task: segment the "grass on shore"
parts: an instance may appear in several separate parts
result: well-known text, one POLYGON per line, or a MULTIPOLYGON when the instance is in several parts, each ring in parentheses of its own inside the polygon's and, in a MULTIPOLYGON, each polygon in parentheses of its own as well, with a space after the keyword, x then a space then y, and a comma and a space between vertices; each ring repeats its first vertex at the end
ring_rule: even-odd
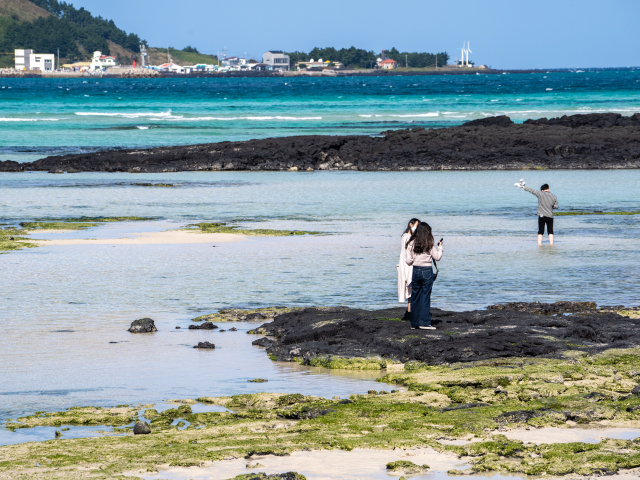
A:
POLYGON ((190 224, 184 230, 198 231, 202 233, 218 233, 233 234, 251 236, 288 236, 311 235, 319 235, 323 234, 322 232, 312 231, 285 230, 265 229, 244 229, 237 226, 230 226, 225 223, 201 222, 202 223, 190 224))
MULTIPOLYGON (((470 363, 433 366, 407 364, 404 371, 386 375, 379 381, 407 386, 408 392, 372 392, 366 395, 352 395, 349 400, 331 400, 294 394, 267 393, 197 398, 199 402, 224 406, 234 411, 194 413, 188 404, 159 413, 151 408, 144 413, 151 422, 151 435, 66 439, 63 434, 58 440, 0 447, 0 479, 21 474, 51 478, 112 478, 125 472, 156 472, 160 465, 191 466, 222 459, 247 458, 254 454, 286 455, 295 450, 414 447, 429 447, 463 458, 475 473, 496 472, 535 475, 605 475, 640 466, 640 440, 621 440, 605 439, 595 444, 579 442, 537 445, 509 439, 498 432, 500 428, 518 428, 565 427, 567 423, 588 425, 594 423, 631 427, 640 425, 640 395, 630 394, 640 378, 640 349, 611 350, 596 356, 576 355, 563 359, 514 358, 470 363), (462 445, 444 445, 437 440, 476 437, 479 441, 462 445), (191 424, 183 430, 172 424, 177 420, 191 424)), ((58 417, 40 413, 31 417, 30 424, 58 417)))

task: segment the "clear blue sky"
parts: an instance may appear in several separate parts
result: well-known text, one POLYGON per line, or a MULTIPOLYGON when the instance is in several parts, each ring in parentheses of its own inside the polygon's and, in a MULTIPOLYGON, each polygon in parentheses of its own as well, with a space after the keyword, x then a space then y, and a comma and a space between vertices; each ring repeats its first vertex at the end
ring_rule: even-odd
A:
POLYGON ((639 30, 640 0, 399 0, 391 1, 369 0, 325 0, 321 1, 293 0, 237 0, 224 2, 205 0, 66 0, 78 8, 82 6, 94 14, 113 19, 120 28, 138 34, 153 46, 182 48, 190 44, 207 53, 215 53, 227 46, 229 55, 260 57, 265 50, 275 49, 308 51, 314 47, 355 47, 378 51, 395 47, 402 51, 444 51, 457 56, 463 41, 471 41, 472 58, 478 64, 486 64, 498 68, 539 68, 640 66, 639 30))

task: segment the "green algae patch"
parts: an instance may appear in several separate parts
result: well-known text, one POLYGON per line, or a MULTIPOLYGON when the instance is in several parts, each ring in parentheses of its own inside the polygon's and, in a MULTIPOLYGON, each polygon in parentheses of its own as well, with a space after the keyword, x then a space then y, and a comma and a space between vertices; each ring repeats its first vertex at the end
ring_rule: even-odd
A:
POLYGON ((575 211, 555 212, 554 215, 557 216, 572 216, 595 215, 640 215, 640 210, 638 211, 611 211, 607 212, 603 211, 575 211))
POLYGON ((640 396, 632 392, 640 380, 640 349, 609 350, 600 355, 577 358, 512 358, 436 366, 415 365, 401 372, 390 372, 382 379, 387 383, 404 385, 408 391, 350 396, 349 400, 332 400, 295 394, 260 393, 225 397, 201 397, 196 401, 226 406, 233 411, 194 413, 187 404, 161 413, 151 421, 151 434, 78 439, 59 439, 46 442, 0 447, 0 479, 21 474, 51 478, 113 478, 124 472, 138 473, 157 470, 159 466, 168 464, 197 465, 204 462, 266 454, 280 455, 307 449, 379 449, 429 447, 458 456, 471 466, 473 473, 496 472, 532 475, 603 475, 640 467, 640 440, 603 439, 600 443, 530 444, 496 435, 502 429, 518 428, 565 427, 569 423, 640 427, 640 396), (476 441, 462 445, 444 445, 437 440, 474 437, 476 441), (171 424, 177 421, 192 424, 181 430, 171 424))
POLYGON ((90 228, 96 227, 100 224, 93 222, 82 222, 60 221, 36 221, 32 222, 21 222, 20 226, 29 231, 46 230, 84 230, 90 228))
POLYGON ((26 230, 13 227, 6 227, 4 228, 0 228, 0 252, 4 252, 18 250, 24 248, 32 248, 38 245, 29 242, 30 238, 22 236, 30 233, 26 230))
POLYGON ((316 367, 320 367, 332 369, 361 370, 379 370, 387 368, 388 365, 395 364, 392 361, 378 357, 353 357, 349 358, 345 357, 329 356, 319 356, 306 361, 305 364, 316 367))
POLYGON ((294 311, 303 310, 303 307, 296 307, 292 308, 284 307, 264 307, 266 308, 250 309, 223 309, 216 313, 206 314, 193 318, 192 321, 197 322, 203 321, 222 322, 256 321, 265 320, 271 320, 277 316, 285 313, 289 313, 294 311))
POLYGON ((60 218, 46 219, 37 219, 38 222, 62 222, 81 223, 85 222, 96 223, 128 222, 135 221, 148 221, 157 220, 158 217, 127 216, 83 216, 81 217, 60 218))
POLYGON ((137 410, 128 406, 124 407, 105 408, 97 407, 74 407, 62 412, 39 412, 33 415, 19 418, 17 422, 11 422, 6 424, 7 428, 12 430, 24 428, 31 428, 41 426, 59 426, 63 425, 90 426, 104 425, 109 426, 120 426, 132 423, 137 415, 137 410))
POLYGON ((242 474, 228 480, 306 480, 305 476, 296 472, 288 472, 281 474, 266 474, 262 472, 257 472, 259 473, 242 474))
POLYGON ((421 473, 426 471, 430 468, 429 465, 418 465, 410 461, 404 460, 400 460, 396 461, 387 463, 386 468, 390 471, 403 473, 410 474, 416 474, 421 473))
POLYGON ((218 233, 233 234, 251 236, 289 236, 312 235, 322 235, 324 232, 310 231, 286 230, 264 229, 244 229, 234 225, 228 225, 225 223, 220 223, 200 222, 202 223, 190 224, 184 230, 198 231, 202 233, 218 233))

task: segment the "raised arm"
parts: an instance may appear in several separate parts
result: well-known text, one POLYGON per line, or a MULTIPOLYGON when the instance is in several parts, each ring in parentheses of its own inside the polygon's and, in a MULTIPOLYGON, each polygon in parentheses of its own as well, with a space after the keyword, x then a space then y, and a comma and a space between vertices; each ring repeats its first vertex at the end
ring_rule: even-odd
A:
POLYGON ((442 257, 443 253, 443 249, 442 245, 437 246, 439 247, 434 246, 431 251, 431 255, 434 260, 439 261, 442 257))
POLYGON ((536 196, 536 197, 540 197, 540 194, 541 192, 525 186, 526 187, 523 187, 524 190, 536 196))
POLYGON ((552 209, 558 209, 559 207, 558 201, 557 200, 557 196, 555 199, 554 205, 553 203, 552 209))

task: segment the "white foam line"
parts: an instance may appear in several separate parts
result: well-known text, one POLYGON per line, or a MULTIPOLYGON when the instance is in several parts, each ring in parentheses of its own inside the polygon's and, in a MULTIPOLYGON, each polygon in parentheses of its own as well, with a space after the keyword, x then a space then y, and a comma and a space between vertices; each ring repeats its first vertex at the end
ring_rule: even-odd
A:
POLYGON ((46 118, 30 119, 8 118, 0 118, 0 122, 26 122, 47 121, 59 121, 59 119, 55 118, 46 118))
POLYGON ((317 117, 301 117, 279 116, 247 116, 243 117, 200 117, 184 118, 180 118, 180 120, 187 121, 225 121, 246 120, 255 121, 278 120, 320 120, 324 117, 319 116, 317 117))

